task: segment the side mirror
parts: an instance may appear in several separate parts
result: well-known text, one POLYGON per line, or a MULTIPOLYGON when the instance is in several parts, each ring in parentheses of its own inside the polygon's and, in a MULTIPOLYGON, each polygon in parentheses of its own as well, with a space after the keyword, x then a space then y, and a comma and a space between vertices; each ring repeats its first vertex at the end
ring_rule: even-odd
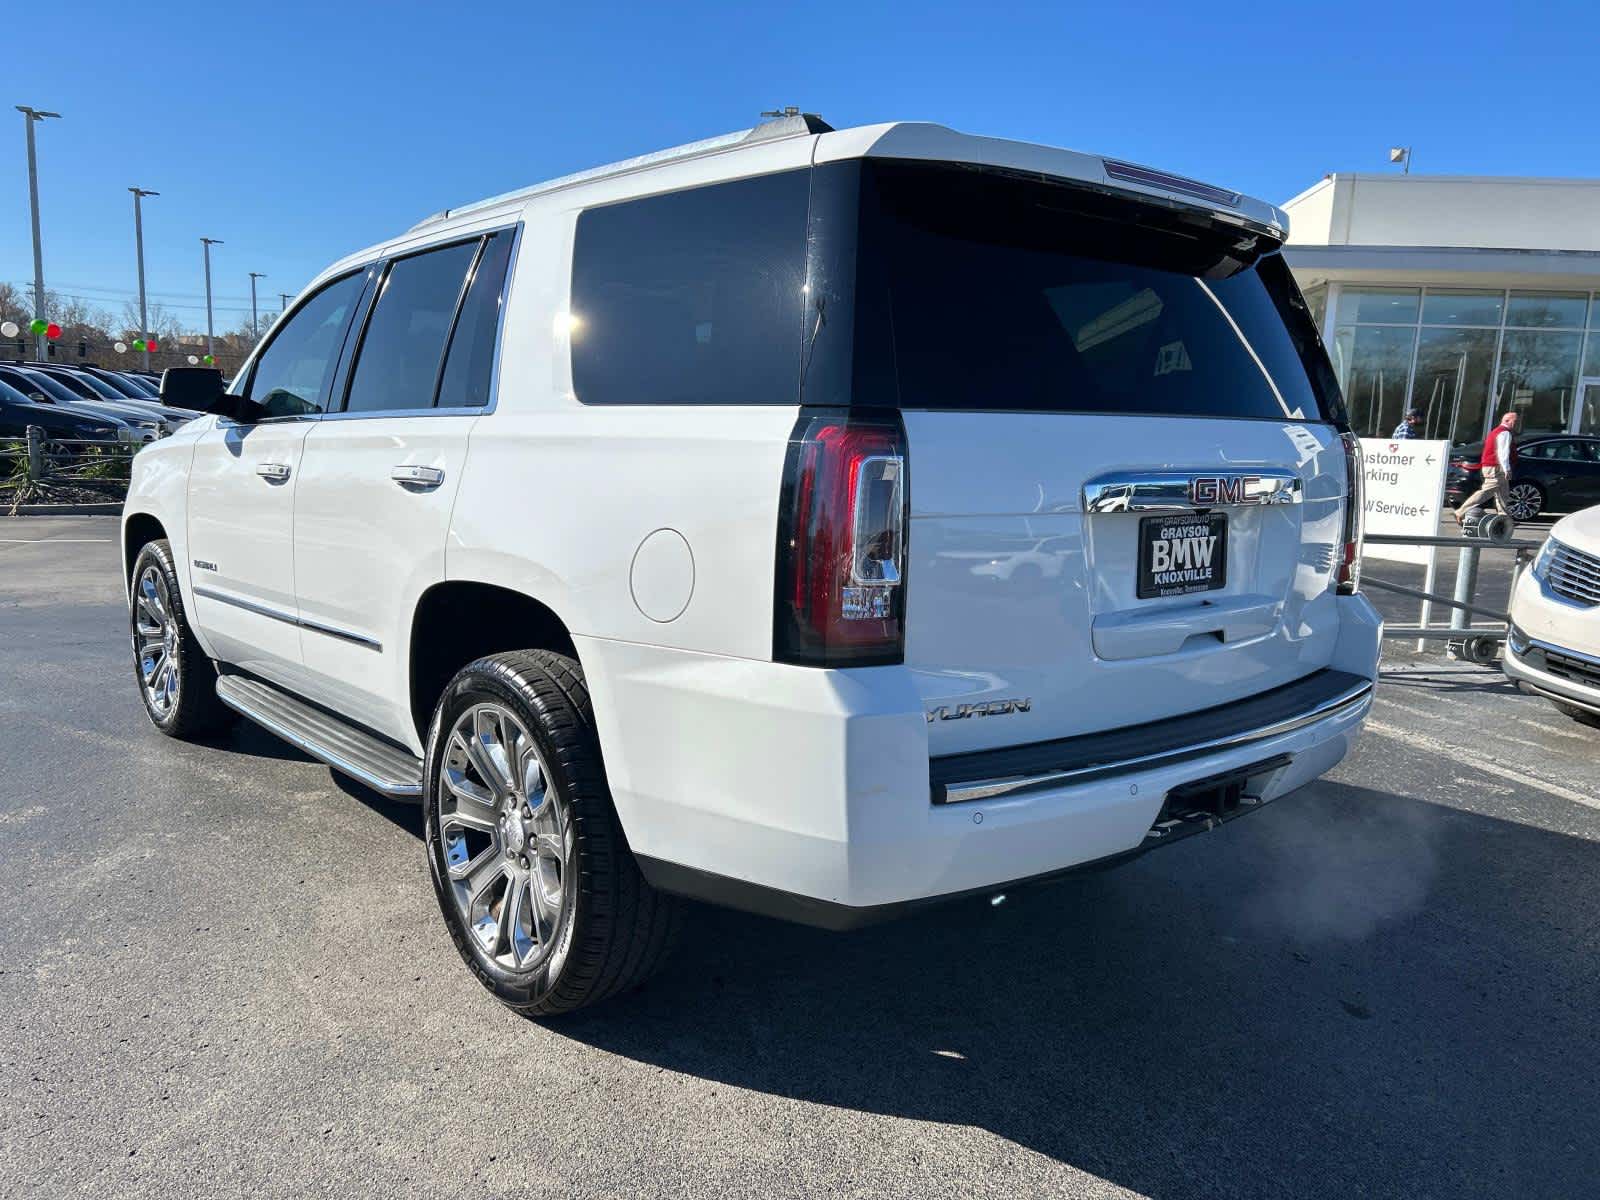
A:
POLYGON ((35 391, 28 394, 28 397, 31 402, 39 404, 48 404, 53 403, 53 399, 43 392, 35 391))
POLYGON ((211 367, 172 367, 162 373, 158 399, 163 405, 215 414, 242 424, 254 423, 261 416, 259 407, 246 398, 225 392, 221 371, 211 367))

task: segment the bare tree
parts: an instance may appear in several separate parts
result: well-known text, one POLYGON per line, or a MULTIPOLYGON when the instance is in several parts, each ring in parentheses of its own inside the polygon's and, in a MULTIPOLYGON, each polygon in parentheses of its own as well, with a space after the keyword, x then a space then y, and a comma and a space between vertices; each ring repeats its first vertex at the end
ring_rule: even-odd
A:
POLYGON ((147 303, 148 329, 140 331, 138 301, 131 300, 124 303, 122 315, 122 325, 127 338, 140 338, 147 332, 155 336, 159 342, 174 342, 183 331, 183 324, 177 316, 158 302, 147 303))

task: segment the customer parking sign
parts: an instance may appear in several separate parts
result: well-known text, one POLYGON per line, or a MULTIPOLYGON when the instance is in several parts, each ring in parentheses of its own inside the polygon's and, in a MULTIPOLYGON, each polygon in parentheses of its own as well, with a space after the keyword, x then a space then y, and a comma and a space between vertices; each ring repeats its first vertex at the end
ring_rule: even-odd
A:
MULTIPOLYGON (((1397 440, 1362 438, 1361 443, 1365 469, 1365 533, 1399 536, 1436 536, 1444 494, 1449 445, 1447 441, 1397 440)), ((1365 544, 1364 557, 1420 564, 1428 564, 1435 548, 1425 546, 1384 545, 1365 544)))

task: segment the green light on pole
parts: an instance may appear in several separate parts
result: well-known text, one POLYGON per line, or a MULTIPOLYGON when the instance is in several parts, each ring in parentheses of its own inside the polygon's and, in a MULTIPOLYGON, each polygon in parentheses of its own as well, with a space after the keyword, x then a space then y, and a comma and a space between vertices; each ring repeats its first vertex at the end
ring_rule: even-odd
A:
POLYGON ((36 336, 44 334, 47 328, 49 323, 45 320, 41 318, 35 318, 29 325, 30 332, 36 336))

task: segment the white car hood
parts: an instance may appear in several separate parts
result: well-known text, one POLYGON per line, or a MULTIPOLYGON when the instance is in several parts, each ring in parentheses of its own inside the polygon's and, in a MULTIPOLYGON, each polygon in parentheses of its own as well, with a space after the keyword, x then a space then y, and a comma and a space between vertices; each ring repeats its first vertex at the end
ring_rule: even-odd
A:
POLYGON ((1600 506, 1594 506, 1562 518, 1553 526, 1551 534, 1564 544, 1587 553, 1600 556, 1600 506))

